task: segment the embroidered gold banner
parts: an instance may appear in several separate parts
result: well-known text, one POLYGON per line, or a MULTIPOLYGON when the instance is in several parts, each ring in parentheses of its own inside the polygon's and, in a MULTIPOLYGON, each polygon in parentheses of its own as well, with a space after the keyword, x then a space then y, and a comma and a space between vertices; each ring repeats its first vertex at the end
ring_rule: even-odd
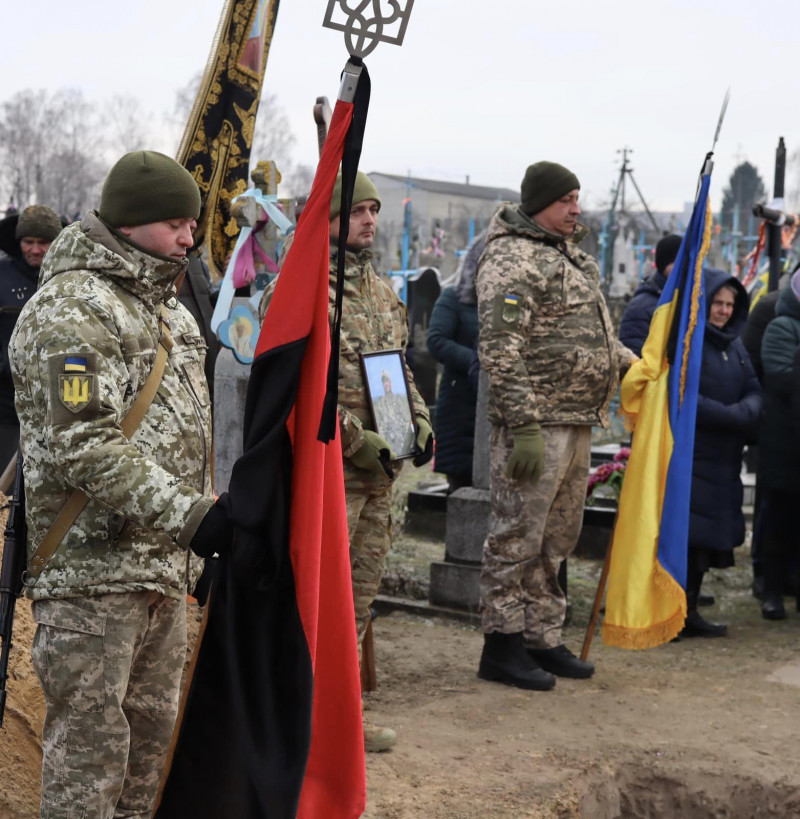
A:
POLYGON ((221 278, 227 256, 232 251, 239 229, 230 212, 231 199, 247 190, 247 175, 255 123, 267 59, 277 16, 279 0, 226 0, 202 82, 179 147, 177 160, 192 173, 200 188, 203 199, 203 207, 196 238, 207 244, 209 264, 213 277, 221 278))

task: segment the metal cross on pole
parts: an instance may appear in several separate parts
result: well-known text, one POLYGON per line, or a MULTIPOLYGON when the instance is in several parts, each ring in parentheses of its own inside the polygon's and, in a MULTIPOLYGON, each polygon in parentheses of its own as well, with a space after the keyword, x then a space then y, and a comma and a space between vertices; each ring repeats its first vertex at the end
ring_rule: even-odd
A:
POLYGON ((402 45, 414 0, 334 0, 329 0, 323 26, 344 32, 346 44, 349 54, 353 57, 363 58, 372 52, 380 42, 402 45))

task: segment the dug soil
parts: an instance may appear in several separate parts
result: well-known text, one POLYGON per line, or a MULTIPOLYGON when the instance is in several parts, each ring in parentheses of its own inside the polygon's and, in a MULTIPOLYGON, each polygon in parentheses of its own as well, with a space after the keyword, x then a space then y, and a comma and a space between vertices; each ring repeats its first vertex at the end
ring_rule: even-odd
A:
MULTIPOLYGON (((764 622, 749 589, 748 554, 739 550, 736 568, 710 575, 704 589, 716 595, 717 605, 703 611, 711 618, 730 624, 727 638, 683 640, 641 653, 604 647, 597 636, 590 656, 598 668, 593 679, 583 681, 561 679, 551 692, 527 692, 476 679, 482 638, 475 624, 396 611, 378 618, 374 625, 378 689, 365 698, 370 720, 396 729, 399 739, 395 749, 367 759, 368 819, 507 819, 542 817, 721 819, 725 817, 800 817, 800 770, 797 763, 797 736, 800 729, 800 616, 791 604, 787 621, 764 622)), ((28 602, 18 602, 8 704, 0 739, 0 818, 38 817, 43 701, 28 655, 33 632, 28 602)), ((600 566, 594 561, 570 561, 571 623, 565 631, 567 645, 579 650, 600 566)), ((444 554, 441 542, 413 542, 399 535, 390 565, 393 578, 405 578, 404 586, 424 587, 424 571, 408 569, 418 555, 444 554)), ((199 610, 191 608, 189 620, 195 634, 199 610)))

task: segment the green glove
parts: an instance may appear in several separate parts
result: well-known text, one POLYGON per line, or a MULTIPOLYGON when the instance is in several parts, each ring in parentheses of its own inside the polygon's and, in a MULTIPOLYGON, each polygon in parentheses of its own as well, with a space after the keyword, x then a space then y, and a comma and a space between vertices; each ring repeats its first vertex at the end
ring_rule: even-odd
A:
POLYGON ((363 430, 364 441, 362 445, 349 459, 356 467, 376 473, 383 471, 391 480, 395 477, 389 462, 396 457, 386 440, 373 431, 363 430))
POLYGON ((512 429, 513 448, 506 467, 506 477, 520 482, 527 481, 533 484, 537 484, 544 470, 544 442, 540 425, 534 421, 512 429))
POLYGON ((421 466, 430 461, 433 456, 433 431, 429 422, 421 416, 417 416, 416 421, 418 432, 416 438, 416 444, 420 451, 413 459, 414 466, 421 466))

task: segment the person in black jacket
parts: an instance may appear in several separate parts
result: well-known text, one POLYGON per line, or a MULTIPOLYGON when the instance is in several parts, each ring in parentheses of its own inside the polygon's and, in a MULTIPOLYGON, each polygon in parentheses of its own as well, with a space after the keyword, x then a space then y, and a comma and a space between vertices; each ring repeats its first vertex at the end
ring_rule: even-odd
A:
POLYGON ((698 613, 697 602, 703 576, 709 568, 724 568, 734 565, 733 549, 745 540, 745 524, 742 509, 743 489, 740 477, 744 444, 755 434, 761 406, 761 388, 746 350, 740 338, 748 313, 748 295, 739 281, 723 271, 709 268, 704 271, 708 314, 704 338, 696 422, 692 475, 687 586, 687 618, 681 637, 717 637, 727 634, 727 626, 708 622, 698 613))
POLYGON ((776 317, 769 323, 763 336, 761 354, 764 376, 764 411, 759 437, 758 483, 765 489, 761 512, 764 517, 763 544, 764 586, 763 618, 773 620, 784 619, 786 615, 782 595, 789 567, 796 559, 798 551, 796 520, 797 510, 800 505, 800 434, 796 415, 798 386, 797 353, 800 341, 800 273, 795 273, 789 286, 780 291, 776 309, 776 317))
MULTIPOLYGON (((775 318, 778 298, 782 289, 787 286, 791 277, 788 272, 780 277, 777 290, 771 291, 757 300, 751 307, 745 328, 741 337, 763 389, 763 368, 761 360, 761 346, 764 334, 769 323, 775 318)), ((762 511, 764 490, 757 479, 754 502, 754 521, 751 548, 751 558, 753 573, 752 590, 754 597, 764 599, 764 585, 762 551, 763 532, 765 525, 765 517, 762 511)), ((758 446, 749 447, 748 464, 752 470, 758 473, 758 446)))
POLYGON ((19 426, 14 404, 14 389, 8 357, 9 340, 21 310, 36 290, 41 263, 51 243, 62 229, 62 222, 56 212, 46 205, 34 205, 26 208, 19 214, 11 214, 0 222, 0 249, 8 255, 0 260, 0 473, 14 456, 19 444, 19 426))
POLYGON ((641 356, 642 348, 649 332, 650 323, 657 303, 677 255, 682 240, 680 236, 672 234, 664 237, 657 243, 655 252, 656 272, 651 276, 640 283, 624 312, 620 323, 619 332, 620 341, 637 355, 641 356))
POLYGON ((211 329, 211 323, 217 292, 213 291, 207 267, 198 252, 192 252, 187 255, 189 263, 186 275, 178 294, 178 299, 192 314, 207 345, 205 361, 205 373, 208 384, 209 392, 213 405, 215 364, 219 351, 219 343, 216 335, 211 329))
POLYGON ((445 365, 437 397, 435 415, 436 449, 435 470, 447 475, 450 491, 472 484, 472 467, 476 403, 477 397, 469 378, 469 371, 478 330, 477 299, 474 280, 478 262, 485 246, 485 232, 477 236, 463 260, 458 285, 444 290, 434 305, 427 336, 427 347, 433 358, 445 365))

